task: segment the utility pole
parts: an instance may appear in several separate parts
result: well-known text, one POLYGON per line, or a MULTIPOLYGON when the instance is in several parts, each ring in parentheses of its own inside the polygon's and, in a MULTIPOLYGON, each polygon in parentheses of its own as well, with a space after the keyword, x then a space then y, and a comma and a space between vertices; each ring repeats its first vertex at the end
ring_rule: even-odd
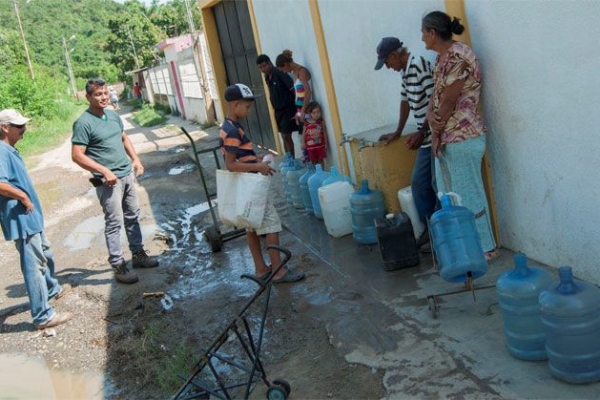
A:
POLYGON ((21 21, 18 7, 17 0, 13 0, 14 7, 17 18, 22 39, 27 60, 30 73, 32 79, 35 79, 34 72, 29 54, 25 36, 24 33, 21 21))
POLYGON ((139 71, 140 67, 135 46, 133 41, 129 25, 126 24, 125 26, 126 32, 130 41, 131 46, 132 46, 135 64, 136 64, 136 67, 139 71))
MULTIPOLYGON (((74 76, 70 60, 70 56, 69 54, 70 52, 68 48, 66 39, 64 37, 62 38, 63 42, 63 46, 65 54, 66 63, 70 80, 72 88, 73 94, 76 98, 78 101, 79 99, 74 76)), ((75 36, 74 35, 68 40, 72 40, 75 36)))

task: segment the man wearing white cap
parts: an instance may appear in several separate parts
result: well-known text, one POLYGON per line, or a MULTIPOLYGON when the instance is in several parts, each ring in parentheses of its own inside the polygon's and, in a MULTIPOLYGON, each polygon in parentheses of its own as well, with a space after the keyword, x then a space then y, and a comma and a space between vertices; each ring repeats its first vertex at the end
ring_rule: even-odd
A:
POLYGON ((38 329, 53 327, 69 321, 73 315, 69 313, 57 313, 49 304, 50 298, 61 299, 70 289, 70 284, 60 285, 54 276, 54 262, 51 246, 44 233, 43 215, 38 197, 21 156, 14 146, 23 136, 29 120, 13 109, 0 110, 0 224, 6 240, 13 240, 20 255, 21 269, 29 297, 34 326, 38 329))

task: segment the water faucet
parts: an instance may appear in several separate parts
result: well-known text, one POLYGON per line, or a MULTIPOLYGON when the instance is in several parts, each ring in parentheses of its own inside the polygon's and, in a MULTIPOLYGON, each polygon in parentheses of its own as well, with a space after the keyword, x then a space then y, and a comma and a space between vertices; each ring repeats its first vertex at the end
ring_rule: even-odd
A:
POLYGON ((361 150, 368 147, 374 147, 374 142, 370 141, 368 141, 368 142, 363 139, 362 138, 359 142, 358 152, 359 152, 363 151, 361 150))
POLYGON ((340 148, 344 143, 349 143, 350 141, 350 139, 349 139, 347 134, 343 133, 342 136, 342 140, 339 144, 340 148))

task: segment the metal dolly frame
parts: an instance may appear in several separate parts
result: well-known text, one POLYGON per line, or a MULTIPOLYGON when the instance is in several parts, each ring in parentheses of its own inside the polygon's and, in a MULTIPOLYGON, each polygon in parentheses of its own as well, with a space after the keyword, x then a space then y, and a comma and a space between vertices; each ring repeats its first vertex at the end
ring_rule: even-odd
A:
POLYGON ((259 279, 252 275, 242 274, 242 278, 250 279, 259 285, 258 290, 243 308, 227 326, 202 355, 199 362, 192 369, 192 374, 186 379, 184 384, 173 398, 178 400, 197 399, 207 399, 211 396, 221 399, 231 399, 235 397, 232 392, 243 390, 244 399, 247 399, 260 381, 264 382, 267 387, 267 398, 271 400, 285 400, 291 392, 291 387, 289 383, 282 379, 269 380, 267 376, 260 358, 263 341, 263 336, 272 287, 272 277, 291 259, 291 252, 279 246, 269 245, 266 250, 273 249, 277 250, 285 255, 280 265, 276 268, 263 280, 259 279), (221 346, 227 342, 232 332, 243 349, 244 355, 248 357, 251 365, 245 365, 237 361, 232 357, 218 352, 221 346), (252 334, 250 323, 245 315, 254 302, 266 291, 264 308, 258 326, 258 337, 252 334), (227 364, 232 370, 247 374, 247 379, 234 382, 227 382, 219 375, 218 366, 227 364), (223 364, 215 365, 215 361, 223 364), (213 382, 209 381, 212 377, 213 382))
POLYGON ((203 169, 200 162, 199 155, 209 153, 213 154, 217 169, 221 169, 221 166, 218 153, 220 149, 220 146, 198 150, 191 136, 183 126, 178 127, 189 140, 192 147, 195 162, 198 170, 213 222, 213 225, 205 228, 204 235, 213 253, 221 251, 224 242, 245 235, 245 229, 237 229, 224 233, 223 234, 219 228, 219 222, 215 213, 212 199, 216 198, 216 193, 211 193, 209 191, 203 169))

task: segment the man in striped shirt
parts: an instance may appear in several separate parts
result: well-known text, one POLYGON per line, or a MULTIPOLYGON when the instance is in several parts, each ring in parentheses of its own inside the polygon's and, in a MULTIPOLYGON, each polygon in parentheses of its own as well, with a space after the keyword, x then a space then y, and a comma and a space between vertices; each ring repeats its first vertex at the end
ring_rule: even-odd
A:
MULTIPOLYGON (((430 63, 421 56, 410 54, 399 39, 394 37, 384 37, 377 47, 378 60, 374 70, 380 70, 384 66, 402 74, 401 100, 398 126, 394 132, 382 135, 379 140, 388 143, 399 138, 404 128, 411 110, 417 125, 417 131, 410 134, 406 142, 408 148, 418 151, 411 177, 411 189, 420 220, 427 226, 427 220, 435 211, 437 199, 436 195, 431 147, 431 135, 426 117, 427 108, 433 89, 433 73, 430 63)), ((425 231, 417 241, 422 251, 430 251, 428 231, 425 231)))

